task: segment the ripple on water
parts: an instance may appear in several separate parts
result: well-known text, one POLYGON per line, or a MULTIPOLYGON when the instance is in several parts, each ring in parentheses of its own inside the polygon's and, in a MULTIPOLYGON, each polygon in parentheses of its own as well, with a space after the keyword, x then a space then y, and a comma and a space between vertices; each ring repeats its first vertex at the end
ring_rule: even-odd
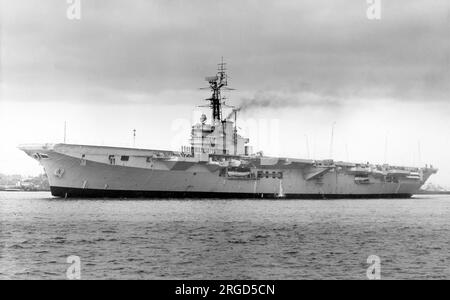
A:
POLYGON ((115 201, 65 201, 49 200, 46 193, 0 193, 0 220, 4 234, 0 236, 1 255, 0 260, 0 278, 38 278, 60 279, 65 277, 68 256, 77 255, 81 258, 82 277, 88 279, 140 279, 184 279, 188 278, 203 279, 301 279, 305 278, 330 279, 365 279, 368 255, 379 255, 382 265, 382 276, 387 279, 426 278, 450 279, 449 261, 450 235, 450 197, 430 197, 400 201, 388 200, 288 201, 234 201, 212 200, 190 201, 115 201))

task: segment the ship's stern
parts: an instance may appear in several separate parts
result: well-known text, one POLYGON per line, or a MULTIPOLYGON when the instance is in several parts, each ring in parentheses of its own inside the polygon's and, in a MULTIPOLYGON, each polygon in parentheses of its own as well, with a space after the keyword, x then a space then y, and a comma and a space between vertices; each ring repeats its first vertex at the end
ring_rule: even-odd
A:
POLYGON ((422 169, 422 179, 421 186, 424 185, 431 175, 436 174, 438 171, 438 169, 433 167, 433 166, 428 167, 428 166, 422 169))

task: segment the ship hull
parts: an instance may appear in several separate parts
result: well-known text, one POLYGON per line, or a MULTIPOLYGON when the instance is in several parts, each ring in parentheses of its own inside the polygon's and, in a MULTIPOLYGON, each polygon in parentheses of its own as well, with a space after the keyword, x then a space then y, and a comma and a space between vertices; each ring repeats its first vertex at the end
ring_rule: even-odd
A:
POLYGON ((63 187, 52 186, 50 188, 53 196, 65 198, 69 197, 72 198, 139 198, 162 199, 183 199, 187 198, 196 199, 295 199, 317 199, 321 200, 334 199, 380 199, 403 198, 410 198, 413 194, 402 193, 380 194, 284 194, 281 198, 278 194, 272 193, 244 193, 222 192, 204 192, 174 191, 153 191, 131 190, 116 190, 90 189, 63 187))
POLYGON ((166 151, 79 145, 55 144, 57 145, 42 145, 24 146, 20 148, 41 163, 48 177, 52 195, 58 197, 97 198, 101 197, 114 198, 146 198, 150 199, 175 198, 260 199, 330 199, 409 198, 418 191, 430 174, 426 174, 421 180, 404 177, 393 182, 389 182, 375 174, 367 177, 364 181, 360 180, 360 170, 356 175, 348 168, 336 165, 322 165, 313 161, 276 158, 250 157, 241 158, 251 166, 251 176, 240 176, 248 173, 248 167, 240 172, 236 167, 227 167, 212 161, 211 156, 206 160, 181 157, 174 153, 166 151))

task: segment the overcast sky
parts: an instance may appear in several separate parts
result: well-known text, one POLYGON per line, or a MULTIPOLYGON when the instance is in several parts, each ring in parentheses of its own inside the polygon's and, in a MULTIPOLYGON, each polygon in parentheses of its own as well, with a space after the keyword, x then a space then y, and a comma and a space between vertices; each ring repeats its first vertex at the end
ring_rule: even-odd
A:
POLYGON ((21 142, 61 142, 64 119, 68 124, 68 142, 130 146, 132 128, 138 129, 137 146, 151 148, 173 148, 187 142, 190 123, 195 122, 199 112, 193 113, 196 105, 204 104, 208 93, 197 88, 205 86, 204 77, 213 74, 221 56, 228 63, 231 86, 238 90, 228 94, 230 104, 249 106, 242 114, 241 129, 253 139, 255 148, 265 148, 266 153, 290 156, 327 158, 330 154, 336 159, 415 165, 433 162, 441 171, 432 180, 450 187, 450 102, 450 0, 418 1, 381 1, 381 20, 369 20, 366 13, 368 8, 366 0, 287 1, 263 0, 188 0, 133 1, 81 0, 81 20, 68 20, 67 15, 68 3, 64 0, 1 0, 0 79, 0 172, 34 174, 41 172, 40 166, 14 148, 21 142), (336 122, 333 146, 330 150, 330 134, 332 123, 336 122))

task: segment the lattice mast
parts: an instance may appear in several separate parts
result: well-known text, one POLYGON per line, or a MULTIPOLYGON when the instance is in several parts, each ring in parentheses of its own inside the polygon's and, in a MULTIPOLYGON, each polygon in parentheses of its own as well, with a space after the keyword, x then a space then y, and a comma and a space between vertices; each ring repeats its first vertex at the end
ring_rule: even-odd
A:
POLYGON ((205 100, 210 101, 210 107, 212 111, 212 119, 213 123, 222 122, 222 109, 223 99, 221 95, 221 89, 227 87, 226 63, 224 63, 222 57, 222 61, 218 65, 218 72, 216 76, 212 76, 206 77, 206 81, 208 81, 210 88, 212 92, 212 96, 205 100))

